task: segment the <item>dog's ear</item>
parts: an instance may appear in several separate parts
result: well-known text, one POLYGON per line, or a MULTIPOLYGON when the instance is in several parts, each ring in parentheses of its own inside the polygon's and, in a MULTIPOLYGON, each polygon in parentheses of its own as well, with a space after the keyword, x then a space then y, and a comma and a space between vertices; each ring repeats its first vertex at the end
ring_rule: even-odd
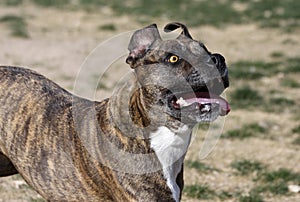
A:
POLYGON ((126 64, 127 63, 133 68, 135 61, 143 56, 155 41, 160 40, 161 40, 156 24, 152 24, 142 29, 135 31, 132 36, 129 43, 128 50, 130 51, 129 55, 126 60, 126 64))
POLYGON ((187 37, 191 39, 192 39, 192 37, 189 32, 186 26, 185 25, 178 22, 173 22, 168 24, 164 27, 164 31, 166 32, 170 32, 175 30, 179 28, 181 28, 183 30, 179 36, 178 38, 183 37, 181 36, 187 37))

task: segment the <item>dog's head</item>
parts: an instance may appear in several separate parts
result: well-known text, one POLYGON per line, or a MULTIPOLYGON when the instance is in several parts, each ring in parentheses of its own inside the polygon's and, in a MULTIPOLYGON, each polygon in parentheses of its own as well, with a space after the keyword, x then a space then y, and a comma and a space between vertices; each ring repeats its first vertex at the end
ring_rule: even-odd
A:
POLYGON ((165 31, 169 32, 179 28, 183 30, 181 34, 175 39, 169 40, 162 40, 155 24, 136 31, 131 38, 128 48, 130 52, 126 61, 135 71, 138 80, 145 92, 144 94, 147 100, 153 104, 161 106, 162 111, 159 111, 170 117, 184 122, 194 124, 198 122, 214 121, 219 115, 223 116, 229 113, 230 109, 227 101, 219 96, 229 85, 228 72, 224 57, 219 54, 214 54, 208 51, 204 44, 193 39, 189 33, 185 25, 174 22, 165 26, 165 31))

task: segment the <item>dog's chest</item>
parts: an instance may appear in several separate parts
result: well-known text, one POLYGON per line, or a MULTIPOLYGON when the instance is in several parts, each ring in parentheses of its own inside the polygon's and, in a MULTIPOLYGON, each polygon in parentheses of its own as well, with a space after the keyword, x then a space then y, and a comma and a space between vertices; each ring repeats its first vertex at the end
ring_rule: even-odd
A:
POLYGON ((175 132, 164 126, 159 127, 156 131, 150 134, 151 147, 155 152, 163 168, 164 177, 166 178, 168 187, 171 189, 173 197, 176 201, 179 201, 180 189, 176 182, 176 178, 181 170, 183 162, 189 143, 190 143, 191 130, 185 125, 176 130, 175 132))

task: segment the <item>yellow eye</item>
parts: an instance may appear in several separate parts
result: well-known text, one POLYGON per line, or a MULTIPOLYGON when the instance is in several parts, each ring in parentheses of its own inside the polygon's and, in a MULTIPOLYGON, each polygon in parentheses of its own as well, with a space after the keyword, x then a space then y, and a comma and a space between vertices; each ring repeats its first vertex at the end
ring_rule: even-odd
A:
POLYGON ((179 58, 178 56, 174 55, 173 55, 169 57, 169 61, 170 63, 174 63, 178 62, 179 58))

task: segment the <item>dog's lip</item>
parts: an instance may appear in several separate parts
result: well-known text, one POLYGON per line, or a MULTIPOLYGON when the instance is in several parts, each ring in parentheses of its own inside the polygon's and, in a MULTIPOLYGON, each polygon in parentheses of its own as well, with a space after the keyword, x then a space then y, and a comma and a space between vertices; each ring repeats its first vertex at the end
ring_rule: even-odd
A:
POLYGON ((185 108, 191 107, 192 106, 196 106, 195 110, 196 109, 205 111, 206 106, 213 104, 218 104, 220 107, 220 115, 223 116, 227 115, 230 111, 230 106, 228 102, 225 99, 218 95, 207 92, 189 92, 187 93, 182 93, 175 96, 175 94, 171 99, 171 103, 174 109, 179 110, 185 108))

